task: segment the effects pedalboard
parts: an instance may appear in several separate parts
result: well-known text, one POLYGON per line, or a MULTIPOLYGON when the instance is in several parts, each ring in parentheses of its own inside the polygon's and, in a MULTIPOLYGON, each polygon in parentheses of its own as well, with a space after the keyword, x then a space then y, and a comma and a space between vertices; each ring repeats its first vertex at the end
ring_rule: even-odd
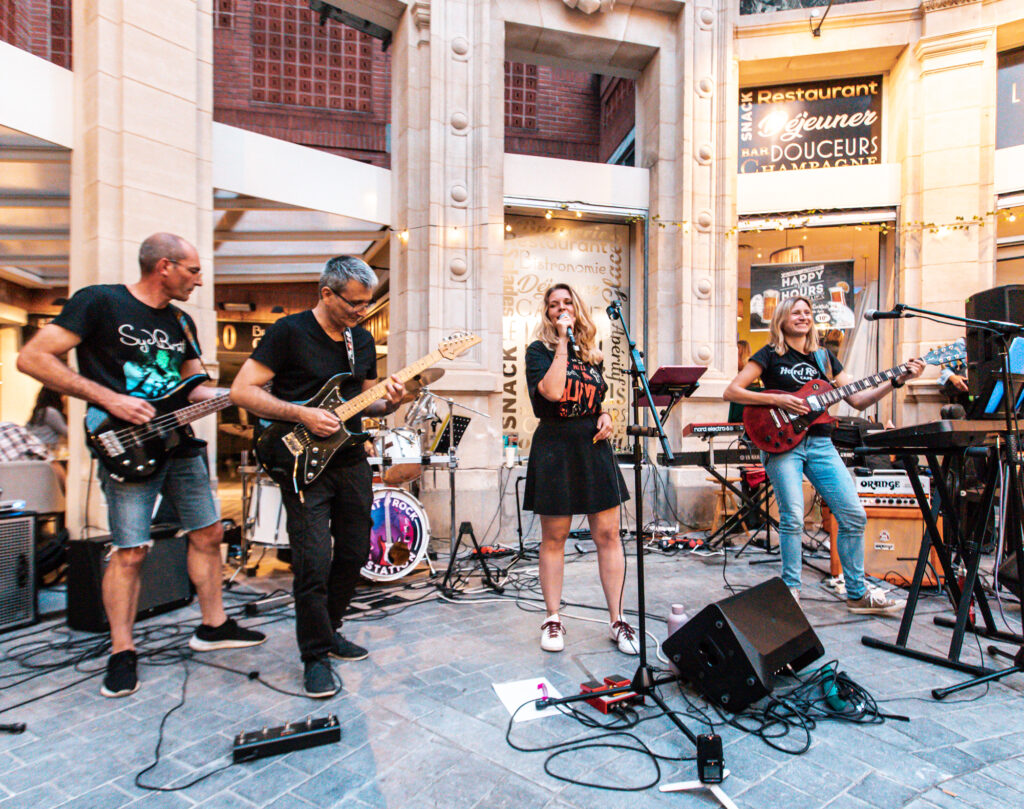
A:
POLYGON ((612 675, 604 678, 603 684, 593 680, 581 684, 580 693, 589 693, 594 696, 583 700, 604 714, 625 706, 644 703, 643 697, 630 690, 631 680, 621 675, 612 675))
POLYGON ((283 726, 269 728, 265 727, 259 731, 239 733, 234 742, 233 749, 233 762, 239 763, 340 741, 341 735, 340 726, 334 714, 315 719, 308 717, 303 721, 288 723, 283 726))

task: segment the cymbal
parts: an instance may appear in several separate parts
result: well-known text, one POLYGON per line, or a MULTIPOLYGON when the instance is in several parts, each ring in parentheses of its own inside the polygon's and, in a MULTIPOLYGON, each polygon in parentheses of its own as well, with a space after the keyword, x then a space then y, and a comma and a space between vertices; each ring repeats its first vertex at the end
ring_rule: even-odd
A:
POLYGON ((406 392, 402 398, 400 404, 406 404, 412 402, 417 398, 421 389, 431 384, 441 378, 444 374, 444 370, 439 368, 428 368, 405 383, 406 392))
POLYGON ((224 423, 219 426, 220 431, 233 436, 250 439, 253 438, 254 432, 253 426, 236 423, 224 423))

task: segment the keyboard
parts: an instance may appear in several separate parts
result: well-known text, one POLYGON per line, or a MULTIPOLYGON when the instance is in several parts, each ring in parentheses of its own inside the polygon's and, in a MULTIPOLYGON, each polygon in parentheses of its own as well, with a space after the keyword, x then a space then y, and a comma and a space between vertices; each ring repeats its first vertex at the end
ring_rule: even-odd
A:
POLYGON ((707 436, 725 434, 741 434, 744 429, 742 422, 735 423, 731 422, 725 422, 723 423, 691 423, 686 425, 683 429, 682 436, 688 436, 692 435, 699 436, 707 436))

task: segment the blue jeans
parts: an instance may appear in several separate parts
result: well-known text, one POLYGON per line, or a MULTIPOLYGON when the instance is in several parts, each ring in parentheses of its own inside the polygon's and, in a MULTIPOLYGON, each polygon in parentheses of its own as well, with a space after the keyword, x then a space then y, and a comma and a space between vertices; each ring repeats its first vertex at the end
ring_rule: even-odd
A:
POLYGON ((150 528, 154 518, 154 509, 158 495, 163 494, 165 504, 172 506, 182 530, 186 533, 210 526, 219 520, 219 507, 212 495, 205 455, 187 457, 172 457, 153 477, 141 482, 121 482, 113 479, 102 464, 98 465, 100 482, 107 501, 109 526, 112 544, 119 548, 127 548, 151 545, 150 528))
POLYGON ((828 436, 809 436, 797 447, 785 453, 771 455, 761 452, 761 459, 774 489, 780 516, 780 538, 783 580, 790 588, 798 588, 801 582, 804 505, 802 480, 805 475, 833 513, 837 522, 837 552, 842 565, 848 599, 860 599, 866 592, 864 581, 864 535, 866 515, 858 497, 850 474, 828 436))

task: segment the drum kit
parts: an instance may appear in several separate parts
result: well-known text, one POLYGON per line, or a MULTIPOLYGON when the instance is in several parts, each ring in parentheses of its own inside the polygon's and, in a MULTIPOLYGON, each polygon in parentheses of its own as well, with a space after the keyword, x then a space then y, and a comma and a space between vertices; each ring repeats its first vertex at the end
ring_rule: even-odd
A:
MULTIPOLYGON (((374 473, 370 554, 361 572, 370 581, 393 581, 404 576, 425 561, 430 565, 427 551, 431 533, 426 510, 413 492, 400 486, 416 482, 429 466, 446 465, 453 471, 457 461, 453 448, 439 451, 440 439, 446 430, 448 440, 454 438, 456 446, 468 420, 462 417, 462 423, 439 419, 434 402, 440 399, 426 388, 443 376, 443 369, 429 368, 407 382, 403 404, 409 404, 401 427, 389 427, 381 420, 370 431, 372 438, 367 444, 368 461, 374 473)), ((242 465, 243 512, 246 516, 243 538, 243 559, 247 559, 248 545, 288 547, 285 514, 278 485, 255 466, 242 465)), ((462 406, 442 398, 451 406, 462 406)))

